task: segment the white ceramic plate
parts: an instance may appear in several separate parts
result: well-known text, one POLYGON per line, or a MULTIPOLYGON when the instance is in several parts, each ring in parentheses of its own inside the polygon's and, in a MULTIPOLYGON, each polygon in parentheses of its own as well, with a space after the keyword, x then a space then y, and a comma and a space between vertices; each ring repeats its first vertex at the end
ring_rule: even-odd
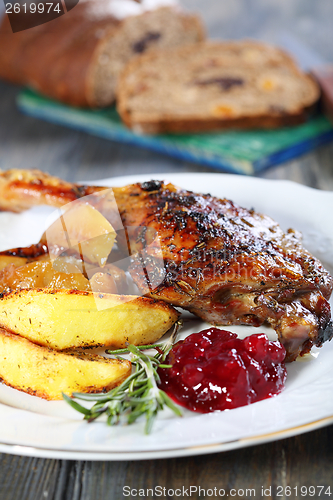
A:
MULTIPOLYGON (((333 423, 333 342, 328 342, 320 349, 314 349, 311 355, 288 366, 288 377, 285 390, 276 397, 234 410, 203 415, 185 411, 183 418, 177 418, 166 410, 158 419, 150 436, 143 435, 144 421, 130 426, 107 427, 103 422, 86 423, 81 420, 81 416, 63 402, 47 402, 0 385, 0 451, 15 454, 53 458, 96 460, 129 460, 173 457, 209 453, 233 449, 291 436, 333 423)), ((253 178, 221 174, 158 174, 157 178, 169 180, 187 189, 229 198, 246 207, 252 207, 273 217, 286 229, 291 226, 303 232, 305 246, 318 257, 329 269, 333 270, 333 193, 319 191, 286 181, 270 181, 253 178)), ((0 249, 27 245, 37 241, 44 230, 44 222, 53 209, 40 207, 19 215, 7 213, 0 213, 0 249)), ((119 186, 138 181, 150 180, 154 175, 126 177, 104 180, 102 185, 119 186)), ((229 329, 243 336, 259 331, 265 331, 274 339, 274 332, 269 329, 240 326, 229 329)), ((186 324, 182 336, 207 327, 205 323, 196 320, 186 324)))

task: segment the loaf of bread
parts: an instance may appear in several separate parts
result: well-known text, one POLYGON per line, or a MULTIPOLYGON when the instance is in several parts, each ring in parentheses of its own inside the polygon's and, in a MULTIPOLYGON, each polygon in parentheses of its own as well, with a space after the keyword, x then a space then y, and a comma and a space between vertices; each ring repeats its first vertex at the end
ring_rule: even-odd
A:
POLYGON ((122 119, 126 125, 138 132, 153 134, 168 132, 194 133, 224 129, 271 128, 297 124, 305 120, 309 111, 313 108, 320 95, 319 87, 312 78, 301 71, 289 55, 279 49, 259 42, 246 40, 235 42, 203 42, 184 47, 155 51, 138 57, 129 62, 119 80, 117 96, 117 106, 122 119))
POLYGON ((0 30, 0 77, 14 83, 28 85, 45 95, 75 106, 102 107, 109 105, 114 101, 118 75, 130 58, 137 54, 159 47, 173 47, 196 42, 204 39, 204 32, 200 19, 194 15, 185 14, 176 6, 163 6, 173 1, 159 0, 81 0, 77 6, 62 16, 48 23, 13 34, 7 16, 4 17, 0 30))

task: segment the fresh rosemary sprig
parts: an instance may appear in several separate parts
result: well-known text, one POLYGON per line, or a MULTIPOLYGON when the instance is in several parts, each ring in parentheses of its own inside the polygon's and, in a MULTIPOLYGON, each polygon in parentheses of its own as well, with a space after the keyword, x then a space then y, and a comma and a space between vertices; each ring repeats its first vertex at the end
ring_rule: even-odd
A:
MULTIPOLYGON (((160 348, 163 348, 163 344, 146 344, 148 345, 136 346, 140 351, 144 350, 160 348)), ((121 354, 125 354, 130 352, 131 351, 127 348, 123 348, 123 349, 112 350, 110 349, 105 351, 107 355, 108 354, 115 355, 121 354)))
MULTIPOLYGON (((114 425, 119 423, 122 417, 127 417, 127 424, 131 424, 144 414, 146 418, 145 433, 150 434, 155 419, 159 411, 167 406, 178 416, 183 416, 181 411, 164 391, 157 387, 160 379, 156 369, 160 368, 170 368, 171 366, 163 363, 173 344, 176 335, 182 323, 178 322, 173 333, 165 346, 156 345, 142 346, 146 349, 156 348, 157 352, 154 356, 143 353, 139 348, 133 345, 128 345, 127 349, 121 351, 130 352, 133 356, 131 360, 134 371, 122 384, 106 393, 93 394, 79 393, 73 393, 72 398, 96 403, 90 409, 81 405, 65 394, 63 394, 64 400, 74 409, 84 414, 84 419, 90 423, 105 413, 108 425, 114 425)), ((107 352, 111 354, 118 354, 120 350, 107 352)))

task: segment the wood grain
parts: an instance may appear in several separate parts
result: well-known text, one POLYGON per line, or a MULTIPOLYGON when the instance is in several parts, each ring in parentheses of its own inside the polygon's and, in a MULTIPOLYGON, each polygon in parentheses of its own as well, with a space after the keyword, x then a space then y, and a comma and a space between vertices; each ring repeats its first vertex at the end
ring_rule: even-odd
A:
MULTIPOLYGON (((266 444, 224 453, 177 459, 130 462, 102 462, 49 460, 0 454, 0 500, 118 500, 123 498, 123 486, 139 489, 159 486, 172 489, 195 486, 205 489, 224 488, 229 495, 232 488, 240 489, 255 488, 256 498, 321 498, 329 499, 329 496, 276 496, 276 486, 330 486, 333 495, 333 425, 307 434, 266 444), (272 495, 263 497, 260 489, 272 486, 272 495)), ((164 172, 207 172, 211 169, 178 161, 141 149, 118 144, 21 115, 15 106, 16 88, 0 82, 0 168, 38 168, 71 181, 92 180, 128 174, 145 173, 155 176, 164 172)), ((215 38, 260 37, 271 41, 281 29, 291 32, 329 61, 333 61, 332 0, 235 0, 183 0, 183 5, 202 13, 207 25, 209 34, 215 38)), ((287 179, 320 189, 333 190, 333 144, 262 173, 260 177, 271 179, 287 179)), ((247 495, 232 498, 255 498, 247 495)), ((205 498, 196 494, 190 498, 205 498)), ((160 498, 178 498, 167 496, 160 498)))
MULTIPOLYGON (((284 495, 277 497, 278 487, 306 487, 319 485, 332 488, 333 442, 333 425, 326 428, 299 436, 263 445, 223 453, 177 459, 124 462, 105 462, 50 460, 0 455, 0 466, 2 483, 1 500, 23 499, 28 500, 46 499, 65 500, 93 499, 116 500, 123 498, 124 487, 136 490, 159 487, 168 490, 195 487, 205 490, 217 488, 222 489, 230 496, 236 490, 254 490, 257 498, 264 498, 261 494, 262 489, 272 488, 272 495, 267 498, 297 498, 284 495)), ((251 494, 244 495, 240 494, 235 498, 251 498, 251 494)), ((193 493, 191 499, 205 498, 193 493)), ((314 498, 310 494, 301 498, 314 498)), ((161 498, 177 498, 167 495, 161 498)))

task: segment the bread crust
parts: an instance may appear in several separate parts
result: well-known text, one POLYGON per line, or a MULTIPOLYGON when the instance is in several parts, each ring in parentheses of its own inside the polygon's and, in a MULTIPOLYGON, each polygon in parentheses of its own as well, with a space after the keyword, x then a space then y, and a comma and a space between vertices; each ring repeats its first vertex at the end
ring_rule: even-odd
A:
MULTIPOLYGON (((129 18, 121 20, 106 12, 102 17, 91 15, 91 2, 87 0, 78 4, 75 8, 58 18, 45 24, 13 34, 9 23, 8 16, 4 16, 0 29, 0 78, 16 84, 29 86, 46 96, 73 106, 84 107, 98 107, 99 103, 94 92, 94 76, 99 57, 106 43, 120 32, 126 24, 129 18)), ((185 14, 177 11, 176 15, 182 17, 184 30, 192 28, 197 31, 198 41, 204 37, 201 21, 195 16, 185 14)), ((146 12, 135 17, 145 16, 146 12)), ((111 98, 107 105, 113 103, 111 98)))
MULTIPOLYGON (((237 42, 203 42, 189 46, 173 49, 166 49, 160 52, 155 51, 139 56, 128 63, 119 79, 117 93, 117 109, 124 123, 138 133, 156 134, 167 133, 196 133, 232 129, 251 129, 258 128, 269 129, 300 124, 307 120, 309 116, 316 110, 318 100, 320 96, 320 90, 313 77, 300 71, 292 58, 282 50, 277 49, 284 63, 294 72, 296 77, 303 79, 311 90, 312 96, 307 103, 300 103, 297 109, 290 112, 278 106, 266 113, 259 113, 255 116, 245 114, 233 117, 217 117, 212 114, 204 116, 197 115, 191 109, 188 116, 177 117, 171 114, 160 112, 159 117, 157 110, 153 115, 141 112, 139 120, 132 111, 129 102, 131 95, 131 87, 128 82, 133 83, 137 71, 154 66, 157 59, 162 57, 172 65, 174 53, 178 57, 182 56, 184 63, 184 72, 186 72, 186 62, 191 54, 195 53, 201 48, 220 48, 221 52, 225 49, 245 46, 265 49, 266 45, 252 40, 246 40, 237 42)), ((145 86, 145 81, 141 80, 141 84, 145 86)))
POLYGON ((0 31, 1 40, 0 61, 0 77, 11 82, 22 85, 29 85, 43 94, 75 106, 92 106, 91 92, 88 83, 90 66, 101 39, 98 35, 103 29, 106 36, 121 23, 114 18, 92 20, 85 14, 89 2, 82 2, 64 16, 45 24, 13 34, 7 16, 4 17, 0 31))
POLYGON ((221 119, 215 118, 205 119, 201 118, 177 119, 165 117, 157 121, 142 120, 134 122, 126 109, 122 113, 118 106, 118 110, 124 123, 128 128, 132 128, 135 132, 147 134, 182 133, 199 133, 212 132, 222 130, 229 130, 270 129, 298 125, 305 122, 316 108, 316 104, 300 111, 296 114, 276 115, 259 115, 255 117, 246 117, 231 119, 221 119))

